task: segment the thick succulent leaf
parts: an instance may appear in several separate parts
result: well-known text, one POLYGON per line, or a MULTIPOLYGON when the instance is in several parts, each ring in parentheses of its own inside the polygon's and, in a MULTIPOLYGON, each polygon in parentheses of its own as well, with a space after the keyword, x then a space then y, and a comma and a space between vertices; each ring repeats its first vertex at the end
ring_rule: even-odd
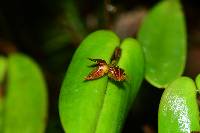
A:
POLYGON ((5 109, 4 116, 5 114, 4 121, 4 132, 2 133, 43 133, 45 128, 47 116, 47 92, 43 77, 39 68, 34 61, 24 55, 20 54, 13 54, 9 56, 8 61, 8 75, 7 88, 5 100, 5 106, 4 111, 5 109))
POLYGON ((192 131, 200 131, 199 120, 199 112, 197 103, 196 98, 196 87, 193 80, 189 78, 185 77, 180 77, 170 84, 165 90, 161 99, 159 108, 158 121, 158 129, 159 133, 189 133, 192 131))
POLYGON ((95 131, 96 126, 98 118, 98 113, 99 115, 101 109, 104 96, 106 92, 106 87, 108 80, 106 76, 97 80, 89 81, 84 81, 84 79, 89 73, 93 69, 89 66, 92 62, 87 59, 90 58, 98 58, 103 59, 107 62, 109 62, 114 50, 119 44, 119 40, 116 35, 109 31, 98 31, 89 35, 80 45, 75 54, 67 71, 67 73, 62 86, 60 95, 59 100, 59 110, 61 121, 65 131, 71 133, 91 133, 95 131))
POLYGON ((182 12, 180 3, 177 1, 169 0, 161 1, 161 2, 153 8, 144 20, 144 21, 139 32, 138 38, 144 50, 146 62, 145 70, 146 68, 145 76, 148 81, 153 85, 160 88, 164 88, 171 82, 181 75, 184 69, 186 57, 186 36, 184 16, 182 12))
POLYGON ((200 91, 200 74, 198 74, 195 81, 196 81, 196 85, 198 90, 200 91))
POLYGON ((144 59, 142 49, 141 47, 136 40, 129 38, 123 41, 120 47, 122 50, 122 54, 118 64, 119 66, 120 67, 124 69, 126 74, 127 74, 127 80, 124 82, 119 83, 109 80, 107 87, 106 93, 104 97, 103 105, 101 111, 99 115, 99 119, 97 125, 97 127, 95 133, 119 133, 121 130, 124 120, 129 109, 139 89, 140 84, 143 79, 144 71, 144 59))
POLYGON ((118 82, 112 81, 105 76, 101 78, 94 80, 88 81, 84 81, 84 77, 86 77, 93 68, 87 66, 91 63, 87 58, 98 58, 106 60, 106 62, 109 62, 116 47, 119 46, 119 40, 117 36, 113 33, 109 31, 105 31, 101 30, 93 33, 88 36, 81 44, 77 50, 72 60, 65 77, 61 90, 59 102, 59 111, 61 119, 62 124, 65 132, 74 133, 91 133, 106 132, 115 133, 119 132, 122 124, 132 100, 135 96, 143 77, 144 61, 142 52, 141 48, 135 40, 131 39, 125 40, 121 46, 122 50, 122 55, 119 61, 119 66, 122 67, 127 75, 127 80, 123 82, 118 82))

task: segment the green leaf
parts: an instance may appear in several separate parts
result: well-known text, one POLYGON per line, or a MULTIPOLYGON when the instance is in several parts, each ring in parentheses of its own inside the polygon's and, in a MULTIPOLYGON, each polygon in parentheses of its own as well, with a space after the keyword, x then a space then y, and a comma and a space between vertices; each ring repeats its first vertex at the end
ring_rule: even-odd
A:
POLYGON ((195 81, 196 81, 196 85, 198 90, 200 91, 200 74, 198 74, 195 81))
POLYGON ((78 11, 78 7, 76 3, 76 1, 72 0, 66 0, 66 2, 65 0, 63 4, 64 6, 64 12, 66 16, 66 23, 72 28, 75 33, 82 37, 85 36, 86 32, 85 30, 85 26, 83 25, 83 21, 81 21, 80 17, 81 19, 79 12, 81 11, 78 11))
POLYGON ((106 93, 104 97, 103 105, 100 112, 97 124, 96 132, 94 133, 120 133, 124 120, 129 109, 139 89, 142 79, 143 81, 144 69, 144 59, 142 50, 140 46, 136 40, 129 38, 123 41, 120 47, 122 50, 122 54, 118 64, 119 66, 120 67, 124 69, 127 75, 127 80, 122 84, 117 83, 109 80, 107 84, 107 88, 106 93))
POLYGON ((61 90, 59 102, 59 111, 62 124, 64 128, 65 132, 74 133, 100 133, 104 132, 115 133, 120 132, 120 130, 128 110, 137 92, 143 78, 144 60, 142 50, 138 43, 133 39, 127 39, 121 44, 122 54, 118 64, 120 67, 124 69, 127 76, 127 80, 123 82, 118 83, 109 79, 105 76, 96 80, 84 81, 84 77, 86 77, 93 68, 87 66, 91 63, 87 58, 98 58, 106 60, 106 62, 109 62, 114 51, 117 46, 119 46, 119 40, 117 36, 111 32, 102 30, 93 33, 88 36, 81 44, 77 50, 72 60, 65 77, 61 90))
POLYGON ((34 61, 24 55, 20 54, 13 54, 9 56, 8 61, 8 75, 7 88, 5 100, 5 109, 4 115, 5 113, 4 124, 4 132, 2 133, 43 133, 45 128, 47 116, 47 92, 45 83, 43 77, 39 68, 34 61))
POLYGON ((186 54, 186 36, 184 16, 182 12, 180 3, 177 1, 166 0, 161 2, 152 9, 145 19, 139 32, 138 38, 143 47, 146 61, 145 70, 146 68, 145 76, 148 81, 153 85, 159 88, 166 87, 169 83, 173 81, 180 76, 183 72, 185 66, 186 54))
POLYGON ((5 58, 0 56, 0 132, 2 133, 3 127, 2 129, 3 125, 3 108, 4 104, 3 93, 2 95, 3 90, 1 89, 3 89, 2 82, 3 82, 6 71, 6 63, 7 63, 5 58))
POLYGON ((196 100, 196 87, 193 80, 187 77, 180 77, 170 84, 165 90, 161 99, 159 108, 158 121, 158 129, 159 133, 188 133, 192 131, 200 131, 199 120, 199 113, 198 106, 196 100))
POLYGON ((44 39, 43 50, 44 48, 45 53, 49 54, 48 55, 53 53, 53 54, 60 50, 61 49, 65 48, 70 42, 71 41, 70 38, 65 29, 60 29, 56 27, 52 27, 54 28, 49 28, 46 32, 44 36, 45 36, 44 39))
POLYGON ((88 66, 92 63, 87 58, 99 58, 103 59, 107 62, 109 62, 115 48, 119 44, 119 40, 116 35, 111 32, 107 31, 98 31, 91 34, 83 41, 73 57, 73 58, 69 67, 64 81, 61 90, 59 102, 59 110, 61 121, 66 132, 75 133, 80 133, 78 132, 87 133, 94 132, 95 130, 99 112, 102 106, 102 102, 106 91, 106 84, 108 81, 107 77, 102 78, 88 82, 84 82, 84 78, 88 75, 91 70, 88 66))

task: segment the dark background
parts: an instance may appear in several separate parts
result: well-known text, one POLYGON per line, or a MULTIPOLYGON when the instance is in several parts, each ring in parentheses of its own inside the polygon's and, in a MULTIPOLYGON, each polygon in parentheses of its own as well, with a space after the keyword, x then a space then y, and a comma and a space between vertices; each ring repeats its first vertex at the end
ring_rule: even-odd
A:
MULTIPOLYGON (((15 52, 21 52, 26 54, 35 59, 42 69, 48 84, 49 94, 49 115, 46 133, 62 133, 63 131, 60 122, 58 112, 58 98, 61 84, 66 70, 74 52, 83 38, 89 33, 98 29, 111 29, 117 33, 122 38, 129 36, 135 37, 139 28, 143 18, 151 7, 158 3, 158 0, 118 0, 112 1, 106 0, 102 1, 86 0, 72 1, 74 0, 0 0, 0 53, 6 56, 10 53, 15 52), (110 11, 108 5, 112 5, 110 11)), ((132 109, 129 114, 123 130, 124 133, 142 132, 149 133, 157 132, 157 117, 159 101, 163 91, 153 87, 144 81, 132 109)), ((191 0, 182 0, 183 10, 185 14, 188 38, 188 51, 186 68, 184 75, 194 78, 200 71, 200 7, 199 1, 191 0)))

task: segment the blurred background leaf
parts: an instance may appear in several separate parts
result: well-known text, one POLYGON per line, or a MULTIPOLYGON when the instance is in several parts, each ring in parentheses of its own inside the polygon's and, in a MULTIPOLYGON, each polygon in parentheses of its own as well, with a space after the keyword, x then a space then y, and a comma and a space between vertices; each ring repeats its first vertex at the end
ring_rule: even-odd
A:
POLYGON ((45 129, 48 115, 47 110, 48 99, 47 96, 47 89, 41 72, 37 64, 33 60, 26 56, 22 54, 11 54, 8 59, 8 67, 7 71, 8 75, 6 91, 4 101, 3 115, 4 113, 3 122, 3 133, 43 133, 45 129))
POLYGON ((7 63, 5 58, 1 56, 0 57, 0 84, 2 87, 2 82, 3 82, 6 71, 6 69, 7 63))
POLYGON ((145 18, 143 23, 139 32, 138 38, 143 47, 145 55, 146 63, 146 69, 145 76, 148 82, 155 86, 159 88, 163 88, 167 86, 167 85, 178 77, 182 75, 185 67, 186 57, 186 37, 185 24, 184 15, 182 12, 181 5, 179 1, 173 1, 168 0, 162 1, 155 6, 149 13, 147 17, 145 18))
POLYGON ((6 72, 6 68, 7 64, 5 63, 7 63, 5 58, 1 56, 0 57, 0 132, 4 132, 1 130, 3 130, 2 126, 3 128, 3 116, 4 118, 3 109, 4 104, 3 93, 3 82, 6 72))

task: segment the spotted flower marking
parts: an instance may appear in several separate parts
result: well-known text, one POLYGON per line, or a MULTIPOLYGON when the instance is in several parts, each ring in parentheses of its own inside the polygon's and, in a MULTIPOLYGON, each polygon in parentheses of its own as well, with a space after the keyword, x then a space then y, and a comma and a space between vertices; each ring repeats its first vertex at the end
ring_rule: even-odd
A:
POLYGON ((97 79, 104 76, 104 75, 108 75, 109 78, 114 80, 115 81, 124 81, 126 79, 126 75, 123 69, 118 66, 114 65, 116 64, 110 63, 112 64, 107 64, 105 60, 99 59, 94 59, 90 58, 88 59, 96 63, 95 66, 95 68, 91 71, 87 77, 85 77, 85 80, 92 80, 97 79))

